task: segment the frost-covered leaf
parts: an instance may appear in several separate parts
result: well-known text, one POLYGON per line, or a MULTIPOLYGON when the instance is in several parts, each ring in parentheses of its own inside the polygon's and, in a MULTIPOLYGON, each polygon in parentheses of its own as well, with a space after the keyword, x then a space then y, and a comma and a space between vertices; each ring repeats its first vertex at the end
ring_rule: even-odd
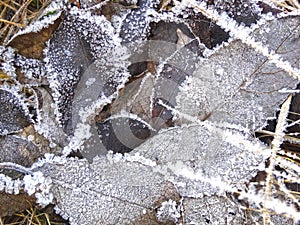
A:
POLYGON ((17 96, 10 92, 4 89, 0 89, 0 135, 6 135, 10 133, 18 132, 19 131, 25 127, 31 124, 31 121, 29 115, 28 117, 28 112, 25 111, 26 107, 24 103, 20 98, 20 96, 17 96))
MULTIPOLYGON (((42 111, 35 128, 49 140, 49 147, 61 150, 65 156, 59 157, 46 156, 27 171, 39 173, 42 183, 45 175, 50 182, 44 182, 46 194, 36 193, 39 202, 54 196, 57 212, 70 220, 70 224, 124 224, 189 223, 242 224, 247 218, 250 222, 261 221, 261 214, 282 213, 296 219, 299 214, 294 206, 299 204, 284 184, 285 179, 297 183, 299 171, 295 156, 291 156, 292 163, 284 158, 286 153, 272 154, 273 149, 263 145, 253 137, 254 131, 265 123, 266 119, 274 114, 289 92, 293 92, 298 83, 290 75, 298 78, 299 52, 297 46, 299 39, 299 17, 272 18, 260 15, 260 9, 256 8, 256 1, 236 1, 237 6, 231 1, 207 1, 211 6, 202 1, 174 1, 170 11, 157 10, 159 1, 142 0, 134 7, 112 13, 110 20, 97 14, 97 3, 83 2, 82 8, 71 7, 65 12, 61 26, 51 40, 47 49, 47 77, 53 92, 52 96, 39 87, 44 101, 40 104, 42 111), (267 172, 268 184, 277 178, 280 190, 292 200, 291 206, 269 191, 273 186, 264 187, 264 179, 260 179, 260 189, 253 185, 254 176, 267 172), (51 96, 54 98, 56 113, 67 134, 54 122, 51 96), (73 150, 80 150, 84 159, 65 157, 73 150), (249 218, 243 210, 248 208, 256 210, 259 214, 249 218), (272 169, 280 163, 287 173, 272 169), (107 153, 110 149, 116 152, 130 152, 123 155, 107 153), (272 166, 271 170, 265 168, 268 164, 272 166), (283 63, 279 57, 290 63, 283 63), (159 130, 171 126, 177 127, 159 130)), ((15 78, 14 55, 2 48, 4 55, 4 72, 15 78)), ((22 71, 30 77, 30 72, 43 67, 34 61, 24 61, 34 63, 33 67, 22 71)), ((31 180, 34 176, 28 175, 24 181, 30 192, 35 192, 31 180)), ((2 189, 12 190, 11 182, 2 183, 2 189)), ((99 3, 100 12, 107 1, 99 3)), ((286 222, 281 217, 270 220, 286 222)), ((280 137, 285 138, 282 127, 280 137)))
POLYGON ((228 33, 226 32, 212 21, 200 13, 195 13, 193 9, 188 9, 187 12, 183 12, 183 16, 186 22, 187 23, 194 34, 194 35, 200 39, 201 43, 205 44, 207 48, 211 49, 227 41, 229 37, 228 33))
POLYGON ((72 97, 74 94, 74 88, 80 78, 80 74, 87 69, 90 64, 92 64, 93 60, 91 53, 90 47, 86 41, 76 29, 76 26, 73 18, 69 15, 62 23, 59 29, 55 33, 53 38, 51 39, 47 53, 47 65, 51 71, 49 75, 50 85, 54 91, 54 98, 58 105, 58 113, 61 114, 60 120, 64 125, 70 118, 70 110, 72 97))
POLYGON ((228 16, 232 18, 239 23, 241 23, 247 26, 249 26, 257 22, 257 21, 260 17, 261 9, 257 1, 245 0, 237 0, 233 1, 229 0, 215 0, 214 2, 213 0, 213 4, 220 14, 225 11, 228 15, 228 16))
POLYGON ((20 137, 13 135, 7 135, 9 136, 1 137, 0 140, 0 162, 12 162, 26 167, 30 167, 37 159, 41 157, 41 151, 30 141, 20 137))
MULTIPOLYGON (((27 27, 28 32, 24 31, 23 32, 19 34, 10 41, 9 46, 18 50, 18 53, 26 57, 31 58, 38 59, 42 59, 44 58, 43 51, 44 50, 46 46, 46 42, 50 39, 52 34, 53 34, 54 30, 56 30, 60 22, 60 19, 57 19, 53 24, 49 25, 49 27, 44 28, 38 31, 34 30, 30 32, 29 27, 27 27)), ((33 24, 32 27, 34 27, 33 24)))
POLYGON ((211 197, 206 197, 195 199, 191 198, 187 198, 183 200, 184 220, 184 224, 227 224, 237 225, 240 224, 244 224, 245 220, 244 213, 238 206, 235 202, 226 197, 209 196, 211 197))
POLYGON ((138 120, 127 118, 117 118, 113 119, 110 119, 103 123, 98 123, 97 126, 101 141, 107 151, 111 151, 121 153, 129 152, 150 137, 153 131, 148 127, 146 123, 138 120))
POLYGON ((151 167, 146 166, 138 163, 124 161, 122 158, 112 157, 107 157, 95 158, 93 164, 89 164, 86 160, 67 159, 64 165, 49 164, 44 166, 43 170, 45 175, 50 176, 53 181, 53 187, 52 191, 56 198, 56 211, 66 219, 68 219, 73 224, 127 224, 137 219, 145 213, 154 209, 155 203, 163 193, 164 187, 166 183, 161 175, 152 171, 151 167))
MULTIPOLYGON (((138 153, 145 157, 156 161, 160 165, 173 165, 174 170, 170 174, 170 178, 173 182, 182 196, 197 197, 207 195, 219 194, 225 192, 214 184, 210 184, 204 181, 207 178, 220 178, 220 182, 235 188, 240 189, 245 188, 245 183, 255 176, 261 165, 264 161, 264 157, 258 152, 253 152, 247 148, 245 143, 235 143, 233 134, 225 134, 225 131, 219 128, 213 128, 210 130, 204 127, 195 124, 194 126, 174 128, 160 133, 150 139, 140 146, 135 149, 132 154, 138 153), (180 171, 181 174, 175 174, 180 171)), ((243 135, 241 134, 235 133, 235 135, 243 135)), ((260 143, 256 143, 258 148, 260 143)), ((257 141, 252 140, 254 144, 257 141)))
MULTIPOLYGON (((208 59, 198 64, 198 69, 186 82, 182 87, 181 93, 177 96, 178 110, 205 120, 233 123, 248 127, 254 130, 264 125, 267 118, 274 116, 274 111, 283 101, 287 95, 284 91, 296 88, 297 81, 288 75, 255 51, 239 41, 235 41, 219 50, 208 59)), ((295 38, 299 33, 299 18, 285 18, 278 20, 271 21, 254 33, 255 37, 263 41, 265 45, 271 46, 279 55, 282 52, 283 57, 290 61, 296 61, 293 65, 297 67, 297 59, 299 59, 299 53, 298 49, 291 50, 292 43, 295 43, 295 38)))
MULTIPOLYGON (((126 67, 121 63, 120 54, 117 53, 119 45, 118 39, 114 33, 114 30, 110 22, 103 16, 93 16, 87 12, 73 9, 75 10, 67 14, 61 26, 55 34, 53 39, 51 39, 47 55, 48 76, 50 81, 50 86, 54 92, 54 99, 57 105, 57 114, 60 121, 66 128, 67 123, 69 129, 75 126, 78 119, 71 119, 76 123, 72 125, 70 120, 72 115, 72 110, 76 117, 78 117, 79 110, 90 104, 99 97, 109 97, 117 91, 119 85, 123 83, 129 75, 125 72, 126 67), (90 96, 86 95, 85 91, 94 83, 93 80, 97 80, 96 85, 98 85, 98 93, 94 93, 90 96), (87 97, 92 97, 88 102, 84 103, 87 97), (73 98, 75 98, 76 103, 72 104, 73 98), (77 92, 77 97, 76 94, 75 87, 78 87, 77 92)), ((97 88, 91 88, 94 92, 97 88)))
MULTIPOLYGON (((165 214, 163 205, 159 206, 157 202, 165 191, 167 183, 171 183, 179 193, 183 197, 192 197, 197 198, 206 195, 224 194, 229 187, 236 190, 245 188, 245 183, 254 176, 259 169, 260 164, 264 162, 264 157, 258 152, 254 152, 248 148, 247 143, 236 143, 230 133, 222 136, 220 127, 209 131, 204 127, 197 125, 188 127, 172 129, 158 134, 124 157, 120 155, 96 157, 91 164, 84 160, 70 158, 61 163, 46 163, 40 170, 53 180, 53 186, 51 190, 57 202, 56 206, 57 212, 65 218, 69 218, 72 224, 80 224, 84 222, 91 224, 95 221, 105 224, 126 224, 139 219, 145 213, 158 207, 161 213, 157 215, 161 220, 181 217, 179 207, 170 218, 165 214)), ((232 206, 235 210, 238 206, 232 206)))
POLYGON ((158 6, 159 2, 158 0, 152 1, 146 0, 142 0, 140 1, 139 2, 139 7, 136 9, 131 10, 125 17, 122 22, 120 32, 120 36, 123 40, 124 43, 131 43, 133 42, 145 40, 150 30, 150 22, 153 20, 146 14, 148 13, 152 10, 158 6))

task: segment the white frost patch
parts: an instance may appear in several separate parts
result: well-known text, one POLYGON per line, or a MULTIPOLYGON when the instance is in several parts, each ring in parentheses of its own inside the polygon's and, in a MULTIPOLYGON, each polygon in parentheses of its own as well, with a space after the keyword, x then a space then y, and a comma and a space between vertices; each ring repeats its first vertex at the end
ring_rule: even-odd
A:
POLYGON ((37 203, 42 206, 45 206, 51 203, 53 199, 53 195, 50 191, 50 189, 52 185, 52 181, 50 177, 44 177, 43 173, 39 171, 38 172, 34 172, 34 173, 29 175, 25 175, 23 179, 24 185, 24 190, 30 195, 34 194, 35 192, 35 196, 37 199, 37 203))
POLYGON ((224 69, 223 68, 219 68, 216 70, 216 74, 222 76, 224 75, 224 69))
POLYGON ((138 162, 144 165, 152 167, 156 166, 156 162, 144 157, 137 152, 133 155, 127 154, 125 154, 124 158, 126 161, 133 162, 138 162))
POLYGON ((170 199, 168 201, 162 202, 161 206, 158 210, 157 215, 158 220, 161 221, 170 221, 177 222, 178 220, 181 216, 177 206, 177 204, 174 200, 170 199))
POLYGON ((90 78, 86 81, 85 85, 86 83, 87 88, 89 88, 96 80, 96 78, 90 78))
POLYGON ((76 128, 74 132, 74 135, 69 144, 69 145, 64 148, 63 153, 64 155, 68 155, 74 149, 79 149, 83 144, 85 140, 89 139, 92 135, 90 132, 91 127, 89 124, 79 123, 76 128))

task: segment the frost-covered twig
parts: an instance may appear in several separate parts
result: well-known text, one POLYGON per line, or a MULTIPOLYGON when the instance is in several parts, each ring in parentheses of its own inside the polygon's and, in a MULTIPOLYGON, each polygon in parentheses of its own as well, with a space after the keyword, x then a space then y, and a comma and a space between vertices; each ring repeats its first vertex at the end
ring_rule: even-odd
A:
POLYGON ((32 170, 31 172, 30 168, 27 168, 18 164, 10 162, 4 162, 0 163, 0 169, 14 170, 15 171, 20 172, 24 174, 32 174, 32 170))

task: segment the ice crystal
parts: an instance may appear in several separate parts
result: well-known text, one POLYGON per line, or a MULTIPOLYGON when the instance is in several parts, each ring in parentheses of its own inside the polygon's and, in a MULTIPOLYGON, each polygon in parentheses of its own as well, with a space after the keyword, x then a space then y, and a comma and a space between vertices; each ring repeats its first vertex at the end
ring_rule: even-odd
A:
POLYGON ((225 223, 232 224, 244 224, 244 218, 243 211, 237 206, 235 202, 225 197, 220 197, 212 196, 210 197, 206 197, 195 199, 186 199, 183 203, 183 207, 185 214, 184 220, 184 224, 227 224, 225 223))
POLYGON ((65 128, 74 128, 78 119, 72 119, 75 124, 71 125, 72 109, 76 118, 81 108, 85 108, 85 106, 89 105, 99 97, 108 97, 117 91, 119 85, 125 82, 129 74, 126 74, 126 68, 127 64, 122 63, 122 59, 118 58, 123 56, 119 41, 110 22, 103 16, 92 15, 88 12, 82 11, 72 8, 50 42, 49 47, 46 51, 47 58, 46 59, 48 70, 48 77, 50 81, 50 86, 54 92, 54 99, 57 105, 56 111, 58 118, 65 128), (98 93, 93 93, 90 97, 89 102, 85 102, 88 96, 80 96, 86 91, 86 82, 90 79, 97 79, 93 91, 98 87, 98 93), (74 98, 75 103, 71 104, 74 98), (85 100, 80 102, 80 98, 85 100), (78 89, 74 90, 77 85, 78 89), (81 23, 81 26, 76 25, 81 23))
POLYGON ((181 217, 180 213, 178 211, 177 207, 177 203, 174 201, 170 199, 169 201, 162 202, 161 207, 158 209, 157 216, 160 221, 172 221, 177 222, 180 217, 181 217))
POLYGON ((253 176, 261 169, 260 164, 264 162, 264 156, 257 152, 251 152, 244 144, 231 143, 230 138, 225 135, 219 128, 212 128, 211 132, 199 125, 182 128, 176 128, 157 135, 133 151, 138 152, 143 156, 157 161, 162 167, 162 171, 165 167, 162 165, 170 166, 173 168, 168 175, 170 180, 174 182, 180 194, 184 196, 197 197, 205 195, 221 194, 225 192, 213 184, 206 183, 205 178, 221 178, 221 182, 236 188, 241 189, 245 188, 244 183, 253 176))

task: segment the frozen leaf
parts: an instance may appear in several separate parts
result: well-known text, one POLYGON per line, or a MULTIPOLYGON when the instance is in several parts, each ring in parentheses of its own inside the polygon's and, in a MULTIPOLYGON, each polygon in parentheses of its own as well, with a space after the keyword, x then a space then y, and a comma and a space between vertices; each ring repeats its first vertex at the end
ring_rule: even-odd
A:
POLYGON ((109 21, 106 20, 104 16, 94 16, 84 11, 73 9, 66 17, 61 26, 56 32, 53 39, 51 39, 47 55, 48 76, 50 81, 50 86, 54 91, 54 99, 58 107, 57 115, 64 127, 68 129, 74 128, 77 124, 79 111, 89 105, 99 97, 109 97, 117 92, 119 86, 123 84, 129 75, 126 71, 127 64, 118 57, 123 57, 122 49, 120 49, 120 42, 114 33, 114 29, 109 21), (94 92, 87 96, 86 91, 90 89, 94 92), (73 99, 76 102, 72 103, 73 99))
POLYGON ((146 40, 147 37, 150 30, 150 26, 151 18, 146 14, 152 9, 153 9, 158 6, 159 2, 159 1, 158 1, 143 0, 139 1, 139 6, 137 9, 133 9, 127 14, 122 22, 121 28, 120 31, 120 36, 123 40, 123 43, 129 43, 146 40))
MULTIPOLYGON (((178 110, 194 116, 198 117, 202 120, 206 120, 233 123, 248 127, 254 130, 264 125, 267 118, 274 116, 274 111, 283 101, 287 95, 284 91, 296 88, 297 81, 268 61, 265 57, 258 55, 255 51, 239 41, 235 41, 228 46, 221 49, 214 54, 208 60, 198 63, 198 70, 182 86, 181 92, 177 97, 178 110)), ((271 45, 278 54, 282 53, 283 58, 297 63, 299 56, 297 49, 291 50, 291 43, 295 43, 295 36, 299 35, 298 18, 283 18, 285 19, 275 20, 268 23, 260 29, 254 32, 254 36, 262 40, 265 45, 271 45), (273 30, 268 28, 273 26, 273 30)))
MULTIPOLYGON (((67 135, 63 130, 62 128, 57 121, 55 117, 55 112, 54 114, 55 109, 53 99, 48 90, 44 88, 40 87, 36 90, 38 90, 40 96, 39 96, 42 100, 39 105, 40 115, 40 119, 39 123, 36 123, 34 127, 36 133, 37 133, 46 139, 42 141, 37 138, 38 142, 39 145, 43 144, 47 144, 44 142, 47 140, 48 149, 51 150, 48 148, 54 149, 57 153, 62 151, 62 147, 63 147, 68 144, 67 143, 67 135)), ((41 149, 47 149, 46 146, 41 146, 41 149)), ((30 133, 29 135, 34 135, 35 138, 35 134, 30 133)))
MULTIPOLYGON (((187 25, 182 23, 160 21, 157 23, 151 23, 151 33, 150 40, 156 40, 165 41, 169 43, 178 43, 178 40, 182 37, 178 37, 178 29, 180 33, 181 31, 183 36, 184 35, 185 35, 192 39, 195 37, 191 32, 187 25)), ((176 50, 175 48, 173 51, 176 50)))
POLYGON ((76 30, 74 19, 72 16, 68 15, 59 28, 54 34, 54 37, 50 40, 49 49, 47 49, 46 58, 50 86, 54 92, 54 99, 58 105, 58 115, 62 124, 66 125, 67 122, 70 118, 70 110, 72 98, 74 94, 75 85, 76 85, 80 78, 81 73, 86 70, 93 61, 90 48, 86 40, 84 40, 83 35, 76 30))
MULTIPOLYGON (((252 188, 253 177, 259 172, 268 172, 267 177, 277 179, 280 190, 289 197, 294 195, 283 185, 285 180, 298 182, 299 167, 294 163, 296 156, 290 162, 284 158, 286 153, 282 151, 277 155, 253 137, 253 132, 264 124, 267 117, 272 116, 289 92, 295 92, 297 81, 290 76, 298 77, 299 57, 297 46, 299 39, 299 19, 295 17, 261 19, 255 1, 235 2, 241 5, 232 10, 232 1, 216 1, 213 9, 202 1, 174 1, 171 11, 155 11, 159 1, 139 1, 137 6, 112 16, 110 23, 104 16, 93 15, 88 8, 79 9, 75 6, 65 13, 62 24, 49 44, 46 61, 48 79, 51 86, 58 116, 64 126, 74 130, 74 136, 65 135, 53 120, 51 96, 42 92, 46 102, 42 103, 41 123, 34 126, 49 139, 53 148, 56 144, 64 147, 62 157, 45 157, 28 170, 41 175, 41 188, 47 192, 46 196, 36 195, 39 201, 55 198, 57 212, 73 224, 121 224, 190 223, 241 224, 248 218, 243 210, 252 208, 265 214, 284 214, 296 219, 299 214, 293 206, 298 204, 296 197, 292 199, 292 205, 287 204, 265 188, 261 190, 252 188), (280 163, 286 172, 265 169, 267 158, 271 161, 272 168, 280 163), (84 159, 65 157, 73 150, 80 150, 84 159), (118 152, 134 151, 122 154, 107 153, 108 148, 118 152), (158 27, 152 30, 153 41, 149 35, 150 25, 158 27), (127 68, 135 63, 139 64, 134 68, 129 68, 131 75, 127 68), (163 125, 175 127, 162 130, 163 125), (223 8, 228 14, 219 15, 223 8), (282 62, 279 56, 283 58, 287 63, 282 62), (132 74, 129 84, 125 85, 132 74), (206 49, 200 42, 204 42, 206 49)), ((14 57, 6 51, 6 73, 15 74, 9 66, 14 57)), ((271 217, 274 222, 290 221, 271 217)), ((7 182, 7 191, 12 191, 11 182, 7 182)), ((262 218, 250 218, 249 223, 260 220, 262 218)), ((34 191, 29 184, 28 189, 34 191)))
POLYGON ((18 35, 11 40, 9 44, 9 46, 10 46, 18 50, 18 53, 24 56, 29 58, 42 59, 44 58, 43 51, 46 47, 46 43, 50 38, 54 31, 58 26, 60 23, 60 19, 57 19, 54 23, 54 24, 49 25, 49 27, 44 28, 37 32, 31 32, 18 35))
POLYGON ((16 55, 14 63, 17 69, 17 80, 21 83, 23 83, 29 86, 40 86, 46 84, 48 84, 46 80, 46 72, 45 63, 42 61, 37 59, 27 58, 20 55, 16 55))
POLYGON ((13 162, 20 165, 27 167, 30 167, 36 160, 42 156, 40 151, 37 146, 35 146, 32 142, 20 137, 13 135, 7 135, 9 136, 1 137, 0 140, 0 150, 1 154, 0 158, 0 162, 13 162))
POLYGON ((51 177, 53 181, 53 186, 52 191, 56 198, 56 212, 60 214, 72 224, 127 224, 142 216, 144 212, 154 210, 155 202, 159 198, 162 193, 165 182, 161 175, 152 172, 151 167, 146 166, 132 162, 126 162, 121 158, 108 156, 108 157, 95 158, 93 164, 89 164, 86 160, 69 159, 62 165, 49 164, 44 166, 43 170, 46 175, 51 177))
POLYGON ((31 124, 31 120, 26 111, 25 112, 26 107, 22 101, 21 101, 19 96, 16 96, 12 93, 6 90, 0 89, 0 106, 1 104, 0 111, 0 135, 6 135, 10 133, 14 133, 19 131, 23 129, 25 127, 31 124))
MULTIPOLYGON (((182 196, 189 196, 197 197, 207 195, 219 194, 225 192, 219 188, 204 181, 206 178, 220 178, 220 186, 224 183, 238 189, 243 189, 246 182, 256 175, 260 165, 264 162, 264 158, 259 152, 253 152, 247 148, 245 144, 234 143, 235 141, 231 140, 230 135, 225 134, 225 130, 218 128, 214 128, 210 130, 204 127, 195 124, 194 126, 174 128, 160 133, 148 140, 143 144, 132 151, 132 154, 138 153, 147 158, 152 160, 156 160, 159 165, 174 165, 174 174, 170 173, 170 178, 173 182, 182 196), (183 171, 177 178, 176 171, 183 171), (184 170, 188 171, 184 175, 184 170), (190 178, 190 173, 193 174, 190 178)), ((252 139, 253 143, 257 142, 252 139)))
POLYGON ((106 122, 97 124, 97 127, 100 137, 102 143, 108 151, 110 150, 114 152, 122 153, 129 152, 150 137, 152 133, 150 129, 146 124, 134 119, 126 118, 119 118, 115 119, 108 119, 106 122))
POLYGON ((154 77, 151 73, 147 73, 146 75, 132 81, 125 86, 124 90, 120 93, 118 97, 113 103, 110 110, 111 114, 120 114, 124 111, 132 113, 143 119, 143 120, 148 122, 151 117, 151 96, 153 93, 154 81, 154 77))
POLYGON ((214 4, 215 8, 219 11, 219 13, 225 12, 223 11, 227 12, 228 16, 232 18, 239 23, 243 23, 244 25, 249 26, 253 24, 254 23, 256 23, 260 16, 261 10, 259 6, 256 1, 246 0, 240 1, 242 0, 237 0, 233 1, 229 0, 214 0, 214 4))
POLYGON ((222 197, 213 196, 209 197, 205 197, 196 199, 190 198, 185 198, 183 202, 184 218, 184 224, 226 224, 237 225, 244 224, 245 219, 244 217, 244 213, 239 207, 236 202, 226 197, 222 197))
POLYGON ((192 9, 188 9, 185 13, 184 11, 183 14, 184 19, 189 26, 194 35, 200 39, 201 43, 203 43, 207 48, 211 49, 227 41, 229 37, 228 33, 226 32, 212 21, 200 13, 195 13, 192 9))

